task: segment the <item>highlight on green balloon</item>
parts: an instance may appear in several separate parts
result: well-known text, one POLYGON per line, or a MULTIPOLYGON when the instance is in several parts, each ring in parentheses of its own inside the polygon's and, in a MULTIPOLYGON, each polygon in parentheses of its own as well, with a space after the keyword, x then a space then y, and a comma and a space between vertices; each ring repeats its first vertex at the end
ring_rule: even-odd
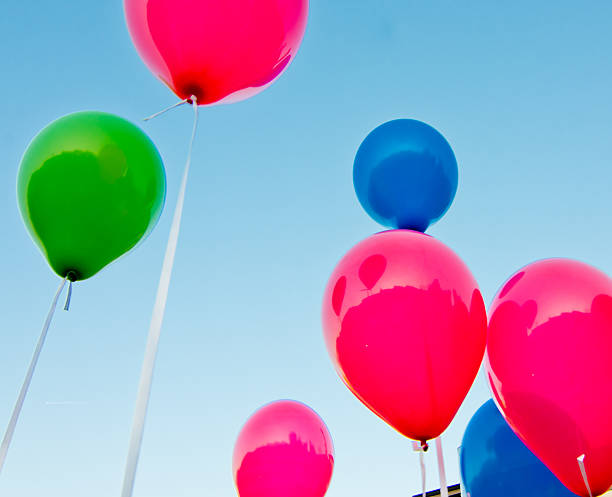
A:
POLYGON ((102 112, 85 111, 67 115, 49 124, 32 140, 23 157, 19 169, 17 183, 18 204, 26 226, 35 242, 39 246, 51 267, 60 277, 75 281, 87 279, 134 247, 151 232, 159 218, 165 201, 166 187, 165 171, 161 157, 153 142, 140 128, 120 117, 102 112))

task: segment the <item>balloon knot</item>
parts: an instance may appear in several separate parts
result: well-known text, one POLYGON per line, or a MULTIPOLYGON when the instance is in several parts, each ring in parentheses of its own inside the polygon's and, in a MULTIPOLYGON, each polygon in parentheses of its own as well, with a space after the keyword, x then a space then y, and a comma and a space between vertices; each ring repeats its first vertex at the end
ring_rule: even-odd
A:
POLYGON ((429 448, 429 446, 427 442, 425 441, 421 441, 421 450, 422 448, 423 452, 427 452, 429 448))
POLYGON ((71 282, 73 282, 77 281, 78 277, 78 273, 77 272, 73 270, 69 270, 66 274, 66 279, 71 282))

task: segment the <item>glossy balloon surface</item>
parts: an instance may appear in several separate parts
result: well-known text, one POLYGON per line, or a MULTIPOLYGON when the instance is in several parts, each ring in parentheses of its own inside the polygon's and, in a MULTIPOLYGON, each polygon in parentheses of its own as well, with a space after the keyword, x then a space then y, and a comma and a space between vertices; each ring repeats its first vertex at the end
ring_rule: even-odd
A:
POLYGON ((470 421, 464 434, 461 447, 460 465, 462 480, 467 494, 471 497, 492 497, 496 496, 513 497, 575 497, 525 445, 512 430, 503 418, 493 400, 489 400, 477 411, 470 421))
POLYGON ((408 119, 400 119, 385 123, 370 133, 359 148, 354 162, 353 179, 355 190, 360 203, 369 215, 383 226, 412 229, 424 232, 430 225, 442 217, 451 204, 456 193, 458 181, 458 171, 456 159, 450 145, 440 133, 430 126, 420 121, 408 119))
POLYGON ((252 415, 242 429, 235 445, 233 457, 233 470, 234 480, 240 497, 324 497, 330 482, 334 464, 334 452, 332 440, 327 428, 321 419, 312 409, 299 402, 285 400, 273 402, 261 408, 252 415))
POLYGON ((519 271, 504 284, 491 305, 487 347, 487 368, 488 378, 501 412, 514 430, 538 458, 542 460, 568 488, 578 495, 588 496, 576 459, 584 454, 587 475, 594 495, 600 495, 612 485, 612 437, 610 381, 612 377, 612 280, 602 272, 584 263, 565 259, 549 259, 530 264, 519 271))
POLYGON ((295 57, 305 31, 309 0, 124 0, 125 13, 130 34, 139 53, 151 71, 182 99, 195 95, 199 104, 229 103, 245 99, 263 90, 279 76, 295 57))
POLYGON ((138 127, 114 115, 97 112, 79 112, 58 119, 42 130, 31 142, 24 155, 19 168, 17 186, 18 204, 27 229, 46 257, 53 270, 61 277, 67 276, 74 281, 88 278, 132 248, 152 230, 160 215, 165 197, 165 174, 161 158, 154 144, 138 127))
POLYGON ((394 230, 376 234, 359 243, 344 256, 332 273, 325 291, 322 314, 324 334, 328 351, 342 380, 366 406, 401 433, 410 438, 425 441, 439 436, 449 425, 474 381, 483 357, 486 337, 486 317, 484 303, 476 282, 468 269, 455 253, 436 239, 418 232, 406 230, 394 230))

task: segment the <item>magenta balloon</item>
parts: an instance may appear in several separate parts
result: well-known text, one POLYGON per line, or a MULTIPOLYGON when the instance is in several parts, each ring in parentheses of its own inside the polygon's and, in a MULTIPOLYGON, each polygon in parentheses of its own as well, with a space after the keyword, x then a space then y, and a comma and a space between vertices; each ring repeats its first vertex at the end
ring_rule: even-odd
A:
POLYGON ((233 468, 234 480, 240 497, 324 497, 331 479, 334 463, 334 452, 332 440, 328 430, 321 418, 312 409, 301 403, 288 400, 284 400, 271 403, 261 408, 252 415, 242 429, 235 445, 233 457, 233 468))
POLYGON ((612 280, 604 273, 584 263, 563 259, 549 259, 530 264, 513 275, 500 290, 491 305, 486 357, 488 379, 502 413, 515 432, 539 459, 574 493, 588 497, 588 493, 576 459, 584 454, 584 463, 593 495, 601 495, 612 485, 612 397, 611 393, 612 371, 612 280))
POLYGON ((269 86, 285 70, 296 55, 306 28, 309 0, 124 0, 126 19, 130 34, 138 52, 151 71, 182 100, 195 95, 200 105, 235 102, 251 97, 269 86))
POLYGON ((487 327, 485 306, 475 279, 461 259, 448 247, 431 236, 411 230, 390 230, 370 236, 353 247, 340 261, 330 276, 323 300, 322 313, 323 332, 329 354, 340 377, 357 398, 387 423, 405 436, 416 440, 427 441, 439 436, 450 424, 473 383, 483 359, 487 327))

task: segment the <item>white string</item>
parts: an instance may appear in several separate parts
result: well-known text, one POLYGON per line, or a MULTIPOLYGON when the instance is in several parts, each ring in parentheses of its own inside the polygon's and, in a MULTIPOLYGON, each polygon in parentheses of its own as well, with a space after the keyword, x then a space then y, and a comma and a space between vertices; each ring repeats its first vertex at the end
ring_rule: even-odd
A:
MULTIPOLYGON (((143 121, 148 121, 161 115, 177 107, 189 102, 190 99, 185 99, 181 101, 180 101, 175 104, 172 105, 167 108, 160 111, 150 116, 143 119, 143 121)), ((194 97, 190 98, 195 102, 194 97)))
POLYGON ((592 494, 587 476, 584 462, 585 456, 585 454, 583 454, 577 458, 578 464, 587 490, 590 497, 593 497, 592 494))
POLYGON ((66 281, 66 276, 61 282, 53 300, 49 311, 43 326, 42 331, 37 344, 22 386, 11 416, 10 420, 0 447, 0 472, 2 471, 7 455, 24 402, 42 349, 53 317, 56 309, 58 300, 65 285, 66 281))
POLYGON ((73 284, 72 280, 69 280, 69 284, 68 289, 67 296, 64 308, 65 311, 69 311, 71 301, 72 291, 72 284, 73 284))
POLYGON ((154 367, 166 304, 171 276, 180 228, 187 181, 198 122, 198 108, 196 96, 191 97, 194 113, 194 120, 192 133, 189 145, 189 149, 170 231, 158 286, 156 298, 152 314, 140 379, 124 476, 122 497, 132 497, 133 490, 142 441, 145 421, 151 388, 154 367))
POLYGON ((424 459, 424 451, 421 449, 419 452, 419 458, 421 471, 422 479, 422 497, 426 497, 426 469, 424 459))
POLYGON ((422 486, 422 497, 426 497, 426 471, 424 459, 424 453, 428 448, 427 442, 412 441, 413 450, 419 453, 419 459, 421 472, 422 486))
POLYGON ((442 449, 441 436, 435 439, 437 457, 439 474, 440 484, 440 493, 441 497, 448 497, 448 492, 446 476, 443 454, 442 449))
POLYGON ((461 459, 462 445, 457 448, 458 453, 458 457, 460 466, 459 470, 460 486, 461 497, 466 497, 465 481, 464 483, 463 478, 461 467, 461 459))

